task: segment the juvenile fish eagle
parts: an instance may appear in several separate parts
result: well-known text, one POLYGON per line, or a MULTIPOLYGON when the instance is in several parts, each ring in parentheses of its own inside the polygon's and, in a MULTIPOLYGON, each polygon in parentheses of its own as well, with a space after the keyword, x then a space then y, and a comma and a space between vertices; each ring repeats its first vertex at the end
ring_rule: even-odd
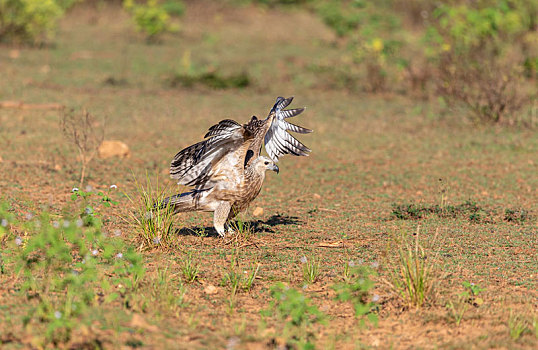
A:
POLYGON ((293 97, 288 98, 278 97, 267 118, 261 121, 254 115, 247 124, 242 125, 230 119, 223 120, 209 129, 204 140, 186 148, 177 153, 171 163, 170 172, 172 178, 178 180, 178 184, 195 187, 190 191, 166 198, 162 207, 169 205, 175 213, 191 211, 203 211, 214 212, 214 227, 220 236, 225 236, 225 225, 244 209, 258 196, 264 181, 266 170, 272 170, 278 173, 279 169, 276 163, 281 156, 287 154, 306 157, 311 150, 287 132, 290 131, 305 134, 313 131, 290 123, 284 119, 296 116, 303 112, 304 108, 284 110, 292 102, 293 97), (260 155, 263 141, 269 157, 260 155))

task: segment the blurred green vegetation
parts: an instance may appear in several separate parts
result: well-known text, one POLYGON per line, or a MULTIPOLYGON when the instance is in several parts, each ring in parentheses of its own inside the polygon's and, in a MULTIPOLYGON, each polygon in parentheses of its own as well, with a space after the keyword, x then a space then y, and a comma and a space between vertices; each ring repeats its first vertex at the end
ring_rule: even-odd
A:
POLYGON ((177 1, 169 1, 163 4, 160 3, 156 0, 148 0, 145 2, 139 3, 133 0, 124 0, 123 5, 124 9, 131 14, 132 20, 134 21, 137 31, 142 32, 146 35, 146 39, 151 42, 156 40, 159 35, 165 32, 174 32, 179 30, 179 25, 172 24, 169 11, 175 15, 181 15, 183 12, 182 3, 177 1))
MULTIPOLYGON (((323 43, 337 46, 342 54, 330 62, 318 62, 313 57, 307 68, 333 82, 332 87, 377 93, 413 93, 425 98, 440 97, 447 106, 455 108, 465 107, 481 122, 511 122, 515 113, 532 113, 529 107, 536 96, 535 81, 538 62, 537 3, 526 0, 483 0, 471 2, 456 0, 439 3, 423 0, 386 0, 378 1, 352 0, 230 0, 218 6, 267 6, 282 11, 306 11, 320 18, 335 34, 335 41, 323 43)), ((8 42, 38 44, 53 41, 57 22, 74 5, 108 2, 104 0, 0 0, 0 41, 8 42)), ((135 29, 143 34, 149 42, 160 41, 165 33, 175 33, 180 31, 179 19, 194 2, 184 2, 180 0, 125 0, 120 3, 133 21, 135 29)), ((216 88, 241 87, 248 85, 248 72, 240 76, 238 82, 226 83, 229 79, 214 72, 179 73, 173 83, 188 86, 198 83, 216 88)))

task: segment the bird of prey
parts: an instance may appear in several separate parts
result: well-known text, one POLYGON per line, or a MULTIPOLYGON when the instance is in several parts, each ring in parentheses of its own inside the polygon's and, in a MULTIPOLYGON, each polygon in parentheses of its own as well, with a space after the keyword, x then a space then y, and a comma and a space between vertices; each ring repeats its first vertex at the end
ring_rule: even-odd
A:
POLYGON ((170 172, 171 178, 176 179, 178 184, 195 187, 190 191, 166 198, 161 206, 169 206, 175 213, 193 211, 203 211, 214 212, 214 226, 220 237, 225 235, 228 222, 249 205, 258 195, 264 182, 266 170, 272 170, 278 173, 279 169, 276 164, 281 156, 288 154, 306 157, 311 150, 287 132, 291 131, 304 134, 313 131, 290 123, 284 119, 296 116, 303 112, 304 108, 284 110, 292 101, 293 97, 288 98, 278 97, 266 119, 260 120, 254 115, 247 124, 240 124, 230 119, 226 119, 211 127, 202 141, 186 148, 177 153, 171 163, 170 172), (263 142, 269 157, 260 155, 263 142))

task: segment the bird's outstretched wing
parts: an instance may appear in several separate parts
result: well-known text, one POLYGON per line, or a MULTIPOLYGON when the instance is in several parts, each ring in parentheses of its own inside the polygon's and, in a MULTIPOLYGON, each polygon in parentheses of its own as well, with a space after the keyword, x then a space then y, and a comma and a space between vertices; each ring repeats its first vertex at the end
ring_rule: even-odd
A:
POLYGON ((277 162, 279 157, 286 154, 290 154, 298 156, 307 156, 311 150, 287 132, 291 131, 303 134, 312 132, 312 130, 287 122, 285 119, 299 115, 306 109, 302 108, 284 110, 292 101, 293 97, 288 98, 278 97, 275 104, 270 112, 267 121, 270 117, 272 121, 264 137, 265 148, 272 161, 277 162))
POLYGON ((178 180, 178 184, 190 186, 199 186, 208 181, 211 176, 212 167, 227 154, 234 152, 240 148, 246 141, 252 138, 251 132, 240 124, 232 120, 226 119, 211 127, 205 136, 205 140, 188 147, 177 153, 171 163, 170 170, 171 177, 178 180))

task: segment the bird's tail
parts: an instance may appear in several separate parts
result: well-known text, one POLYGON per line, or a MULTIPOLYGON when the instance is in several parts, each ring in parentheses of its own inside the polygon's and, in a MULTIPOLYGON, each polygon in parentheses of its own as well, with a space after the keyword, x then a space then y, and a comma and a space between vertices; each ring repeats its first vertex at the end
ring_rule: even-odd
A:
POLYGON ((190 191, 192 192, 187 192, 171 196, 166 198, 162 202, 154 204, 154 208, 164 209, 168 207, 175 213, 183 212, 192 211, 196 210, 196 202, 195 191, 190 191))

